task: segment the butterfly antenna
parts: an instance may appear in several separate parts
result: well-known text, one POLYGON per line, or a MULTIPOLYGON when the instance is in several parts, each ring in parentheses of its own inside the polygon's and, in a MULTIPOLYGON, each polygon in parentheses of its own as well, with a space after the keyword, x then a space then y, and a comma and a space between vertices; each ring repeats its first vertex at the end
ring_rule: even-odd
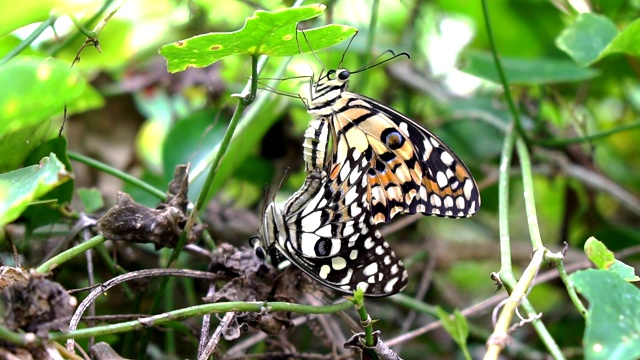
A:
POLYGON ((391 50, 387 50, 375 58, 368 64, 354 71, 351 71, 352 74, 361 72, 369 69, 383 64, 390 61, 402 56, 406 56, 409 60, 410 59, 410 55, 406 52, 402 52, 398 54, 396 54, 391 50), (379 61, 378 60, 387 53, 391 54, 392 56, 386 59, 379 61))
POLYGON ((353 41, 357 35, 358 33, 357 29, 354 35, 353 35, 349 41, 347 46, 341 57, 338 67, 338 69, 341 69, 347 52, 349 49, 353 41))

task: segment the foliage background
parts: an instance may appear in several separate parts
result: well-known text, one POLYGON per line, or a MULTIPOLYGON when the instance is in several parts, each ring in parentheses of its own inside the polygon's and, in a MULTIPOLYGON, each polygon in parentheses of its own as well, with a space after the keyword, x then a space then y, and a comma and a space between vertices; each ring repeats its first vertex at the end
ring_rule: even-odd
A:
MULTIPOLYGON (((346 53, 343 66, 355 70, 388 49, 411 53, 411 61, 397 60, 354 77, 349 89, 374 98, 409 115, 442 138, 469 166, 482 188, 482 211, 469 220, 453 220, 415 216, 400 218, 382 230, 408 268, 412 278, 404 294, 449 310, 463 309, 495 296, 496 288, 488 273, 500 270, 498 203, 499 160, 507 125, 512 121, 500 87, 496 81, 489 43, 480 1, 359 1, 330 2, 323 21, 352 25, 361 30, 346 53)), ((568 243, 565 263, 588 267, 581 249, 588 237, 595 236, 612 250, 635 254, 640 236, 638 224, 640 164, 637 160, 639 95, 638 60, 633 54, 610 55, 588 67, 580 67, 558 46, 557 37, 578 18, 577 2, 551 1, 493 1, 489 2, 494 39, 513 83, 511 87, 533 159, 535 202, 544 246, 558 252, 568 243), (569 144, 562 141, 615 130, 624 125, 626 130, 569 144)), ((197 171, 207 151, 220 142, 237 101, 231 95, 241 91, 252 71, 248 57, 228 57, 209 67, 168 75, 164 59, 157 53, 159 46, 203 33, 235 31, 257 9, 276 9, 287 5, 277 1, 142 1, 127 1, 99 34, 101 52, 84 48, 74 68, 87 86, 68 103, 70 116, 64 128, 69 150, 101 161, 164 190, 176 164, 190 162, 197 171)), ((215 242, 242 246, 257 231, 267 184, 276 200, 283 201, 303 183, 301 139, 310 117, 301 101, 261 91, 269 100, 255 116, 261 124, 234 141, 222 162, 204 218, 215 242)), ((581 358, 585 321, 570 302, 562 282, 556 279, 537 285, 528 296, 566 356, 581 358)), ((7 236, 14 240, 24 267, 36 267, 63 240, 72 221, 59 215, 53 223, 29 212, 6 228, 0 245, 4 264, 13 264, 7 236)), ((40 118, 37 126, 5 134, 0 141, 3 173, 26 165, 29 153, 46 140, 56 137, 61 124, 62 107, 40 118)), ((510 184, 509 223, 516 274, 529 263, 532 250, 516 156, 510 184)), ((386 341, 435 320, 433 316, 415 312, 393 298, 366 303, 386 341)), ((97 169, 73 161, 74 189, 97 188, 106 203, 97 216, 114 203, 118 189, 130 193, 136 200, 154 207, 158 199, 97 169)), ((112 277, 104 260, 112 256, 125 271, 163 266, 170 251, 108 243, 103 256, 95 259, 97 283, 112 277)), ((70 65, 84 40, 66 16, 61 16, 55 23, 56 35, 48 30, 21 55, 52 56, 70 65)), ((294 77, 338 65, 347 43, 317 53, 322 65, 312 57, 271 58, 261 77, 294 77), (276 70, 290 60, 282 76, 276 70)), ((193 357, 197 337, 191 336, 199 321, 193 319, 153 333, 149 356, 193 357)), ((459 348, 441 328, 401 344, 400 353, 405 359, 455 358, 459 348)), ((135 299, 118 290, 98 303, 98 314, 147 313, 157 282, 134 285, 135 299)), ((593 11, 611 20, 620 31, 638 18, 640 4, 633 1, 591 1, 593 11)), ((547 350, 531 327, 526 325, 512 333, 514 341, 506 355, 516 358, 542 358, 547 350)), ((198 283, 176 279, 164 302, 165 311, 199 303, 205 292, 198 283)), ((468 345, 475 357, 482 353, 491 328, 490 306, 468 316, 471 330, 468 345)), ((55 279, 69 289, 88 286, 82 257, 55 271, 55 279)), ((288 338, 298 351, 326 353, 330 347, 318 346, 313 334, 305 326, 292 330, 288 338)), ((125 357, 136 353, 137 333, 105 337, 125 357)), ((104 3, 61 3, 84 24, 104 3)), ((6 55, 38 24, 0 37, 0 56, 6 55)), ((184 253, 177 266, 205 270, 208 260, 184 253)), ((279 91, 298 94, 305 83, 289 79, 275 85, 279 91)), ((193 200, 203 183, 196 181, 189 190, 193 200)), ((63 100, 71 97, 68 89, 55 93, 63 100)), ((256 353, 265 351, 264 343, 253 348, 256 353)), ((220 344, 222 353, 235 343, 220 344)), ((72 209, 83 210, 76 197, 72 209)), ((32 21, 48 18, 47 11, 32 21)))

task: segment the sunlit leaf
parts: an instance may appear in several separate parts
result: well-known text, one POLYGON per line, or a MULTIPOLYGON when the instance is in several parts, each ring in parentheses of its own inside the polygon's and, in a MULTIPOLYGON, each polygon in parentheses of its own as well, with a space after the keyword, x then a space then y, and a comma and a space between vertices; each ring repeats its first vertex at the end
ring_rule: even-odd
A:
POLYGON ((70 101, 82 94, 86 85, 86 80, 75 71, 69 68, 69 64, 56 59, 43 59, 27 57, 21 57, 13 60, 0 68, 0 120, 0 136, 7 132, 48 120, 54 114, 62 115, 65 102, 70 101))
POLYGON ((43 158, 40 164, 31 166, 0 175, 0 225, 4 225, 18 218, 28 205, 59 185, 70 179, 71 175, 66 170, 64 164, 63 165, 53 153, 48 157, 43 158))
POLYGON ((227 56, 234 55, 243 55, 256 56, 260 55, 279 56, 289 56, 308 51, 310 45, 312 50, 318 50, 335 45, 354 35, 356 31, 355 27, 333 24, 304 31, 304 35, 296 29, 297 23, 318 16, 323 13, 325 6, 320 4, 275 11, 256 11, 253 16, 247 19, 243 28, 234 32, 204 34, 163 46, 159 51, 167 60, 167 67, 170 72, 179 72, 191 67, 206 67, 227 56))
POLYGON ((585 242, 584 249, 585 253, 589 259, 591 261, 600 269, 610 271, 620 276, 627 281, 638 281, 640 278, 635 273, 635 269, 632 267, 616 259, 613 253, 607 248, 605 244, 593 237, 591 237, 585 242))

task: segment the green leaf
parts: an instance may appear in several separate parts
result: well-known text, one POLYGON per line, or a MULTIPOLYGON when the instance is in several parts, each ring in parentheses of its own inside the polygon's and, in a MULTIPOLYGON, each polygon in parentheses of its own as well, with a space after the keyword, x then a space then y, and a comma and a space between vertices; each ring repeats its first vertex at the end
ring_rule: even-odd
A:
POLYGON ((465 317, 456 309, 453 314, 453 320, 451 317, 445 310, 438 306, 437 305, 436 310, 439 319, 442 323, 445 330, 450 334, 453 339, 460 347, 465 355, 465 358, 471 359, 467 347, 467 341, 469 333, 468 323, 465 317))
POLYGON ((65 101, 70 101, 82 94, 87 82, 74 70, 69 68, 69 64, 56 59, 43 59, 27 57, 21 57, 13 60, 0 68, 0 120, 0 137, 10 131, 30 126, 47 120, 54 114, 62 114, 65 101))
POLYGON ((0 21, 0 36, 3 36, 23 26, 38 22, 45 21, 49 16, 49 14, 55 2, 48 0, 34 0, 18 4, 9 2, 7 1, 2 3, 2 21, 0 21))
POLYGON ((71 178, 71 174, 67 172, 63 163, 59 161, 55 154, 51 153, 49 157, 46 157, 41 160, 40 164, 31 166, 0 175, 0 227, 18 218, 23 211, 33 202, 48 192, 71 178))
POLYGON ((619 53, 623 53, 638 57, 640 54, 640 48, 638 44, 640 40, 640 18, 631 24, 611 41, 602 52, 598 58, 599 59, 612 54, 619 53))
POLYGON ((579 65, 585 67, 593 63, 599 58, 601 53, 616 36, 618 31, 614 23, 604 16, 590 13, 583 13, 576 18, 575 22, 562 31, 556 39, 556 46, 565 52, 579 65))
POLYGON ((608 359, 637 359, 640 355, 640 306, 640 290, 616 275, 606 271, 591 269, 574 273, 570 277, 577 289, 589 302, 589 308, 586 318, 586 327, 583 342, 585 359, 591 360, 608 359))
POLYGON ((585 253, 591 262, 592 262, 600 269, 608 270, 613 264, 615 260, 614 254, 601 242, 594 237, 590 237, 585 243, 584 248, 585 253))
POLYGON ((84 207, 84 213, 92 213, 98 210, 104 206, 104 203, 101 192, 97 189, 93 188, 81 188, 76 191, 84 207))
POLYGON ((42 142, 53 136, 50 131, 50 122, 44 122, 25 127, 0 135, 0 161, 0 173, 6 172, 17 169, 24 164, 25 159, 33 149, 41 145, 42 142))
POLYGON ((622 277, 626 281, 639 281, 640 279, 635 273, 635 269, 632 267, 616 259, 615 258, 613 253, 607 248, 605 244, 593 237, 591 237, 585 242, 584 249, 585 253, 589 259, 591 261, 600 269, 610 271, 622 277))
POLYGON ((298 54, 302 51, 318 50, 335 45, 354 35, 356 31, 355 27, 333 24, 304 31, 304 36, 296 30, 297 23, 316 17, 323 13, 326 6, 319 4, 273 11, 256 11, 253 16, 246 19, 244 27, 238 31, 227 33, 211 33, 197 36, 160 47, 160 52, 167 60, 167 67, 169 72, 183 71, 192 67, 206 67, 227 56, 234 55, 242 55, 257 56, 261 55, 278 56, 289 56, 298 54))
MULTIPOLYGON (((595 77, 600 74, 597 70, 580 68, 572 62, 567 60, 563 60, 539 58, 534 59, 510 58, 501 57, 502 63, 505 73, 510 84, 521 84, 525 85, 563 83, 582 81, 595 77)), ((467 56, 468 63, 462 70, 472 75, 494 82, 499 83, 500 81, 492 56, 488 53, 469 53, 467 56)))

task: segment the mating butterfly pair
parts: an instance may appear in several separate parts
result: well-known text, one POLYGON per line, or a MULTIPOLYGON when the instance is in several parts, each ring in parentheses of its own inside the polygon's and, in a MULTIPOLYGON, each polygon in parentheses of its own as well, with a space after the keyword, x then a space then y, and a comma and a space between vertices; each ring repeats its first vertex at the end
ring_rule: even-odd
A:
POLYGON ((335 290, 348 294, 360 287, 366 297, 380 297, 392 295, 402 290, 407 285, 407 273, 403 265, 375 227, 378 223, 390 221, 397 213, 433 215, 445 217, 460 218, 473 215, 480 206, 479 190, 468 168, 441 140, 408 117, 370 98, 345 90, 351 73, 345 69, 330 71, 312 84, 311 96, 307 104, 308 110, 314 117, 306 132, 303 146, 305 167, 309 174, 302 188, 288 199, 284 206, 274 203, 268 205, 260 231, 262 245, 271 250, 273 260, 281 258, 280 254, 317 281, 335 290), (333 148, 328 149, 330 135, 333 148))

